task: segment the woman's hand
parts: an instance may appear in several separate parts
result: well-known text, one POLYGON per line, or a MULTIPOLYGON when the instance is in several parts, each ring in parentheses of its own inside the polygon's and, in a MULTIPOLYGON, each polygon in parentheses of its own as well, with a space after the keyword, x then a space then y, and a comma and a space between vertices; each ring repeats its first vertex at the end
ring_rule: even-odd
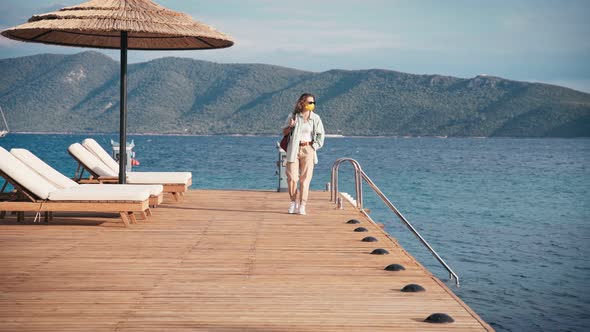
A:
POLYGON ((295 127, 296 121, 295 119, 290 119, 289 126, 283 128, 283 133, 284 135, 288 135, 293 129, 295 127))

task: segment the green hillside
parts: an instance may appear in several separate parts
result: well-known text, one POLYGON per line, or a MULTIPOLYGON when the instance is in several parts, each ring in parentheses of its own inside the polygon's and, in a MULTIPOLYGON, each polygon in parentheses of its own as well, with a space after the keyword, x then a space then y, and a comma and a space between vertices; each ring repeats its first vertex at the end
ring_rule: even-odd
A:
MULTIPOLYGON (((552 85, 512 81, 496 77, 483 76, 467 79, 435 75, 415 75, 385 70, 330 71, 315 73, 262 64, 220 64, 181 58, 164 58, 129 66, 128 89, 129 132, 145 133, 214 134, 276 134, 301 92, 311 92, 317 96, 317 112, 322 116, 328 133, 348 135, 568 137, 590 136, 590 94, 552 85)), ((0 105, 5 112, 13 131, 41 132, 118 132, 119 96, 119 64, 98 52, 85 52, 74 55, 42 55, 0 60, 0 105)))

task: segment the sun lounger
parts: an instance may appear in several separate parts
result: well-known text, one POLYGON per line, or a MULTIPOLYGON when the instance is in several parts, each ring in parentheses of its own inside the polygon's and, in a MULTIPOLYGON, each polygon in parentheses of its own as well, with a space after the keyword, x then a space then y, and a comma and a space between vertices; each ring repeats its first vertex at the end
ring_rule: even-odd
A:
POLYGON ((134 212, 145 214, 149 209, 149 190, 138 188, 133 192, 112 186, 112 190, 95 190, 87 186, 80 186, 71 188, 59 189, 53 184, 32 170, 5 149, 0 146, 0 177, 2 177, 16 189, 17 194, 7 199, 0 200, 0 211, 16 211, 20 213, 25 211, 42 212, 114 212, 119 214, 125 226, 136 222, 134 212))
MULTIPOLYGON (((68 149, 69 154, 78 162, 80 167, 90 173, 90 178, 83 180, 83 171, 78 173, 79 182, 118 183, 118 163, 112 159, 104 149, 93 139, 87 139, 83 141, 84 146, 78 143, 72 144, 68 149)), ((164 192, 171 193, 176 200, 179 200, 182 195, 186 192, 192 183, 192 174, 189 172, 127 172, 126 177, 126 182, 130 184, 161 184, 164 188, 164 192)))
MULTIPOLYGON (((184 184, 187 183, 189 187, 192 182, 192 174, 189 172, 127 172, 127 178, 130 183, 166 183, 161 181, 166 180, 172 183, 184 184)), ((119 169, 119 165, 94 139, 88 138, 81 143, 85 148, 100 159, 108 168, 118 176, 119 169)))
POLYGON ((149 202, 151 207, 155 207, 163 202, 163 185, 148 185, 142 186, 138 185, 100 184, 79 184, 56 170, 29 151, 30 150, 13 148, 10 153, 31 169, 40 175, 59 189, 74 188, 82 186, 83 187, 87 186, 92 187, 91 190, 112 190, 111 186, 119 186, 115 189, 123 190, 127 190, 131 192, 147 189, 150 191, 150 197, 149 202))

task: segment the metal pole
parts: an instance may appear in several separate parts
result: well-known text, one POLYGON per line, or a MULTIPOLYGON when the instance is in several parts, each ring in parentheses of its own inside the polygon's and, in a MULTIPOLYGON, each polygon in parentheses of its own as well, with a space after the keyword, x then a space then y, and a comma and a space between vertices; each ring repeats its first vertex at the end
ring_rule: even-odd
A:
POLYGON ((4 114, 2 109, 0 106, 0 113, 2 116, 4 124, 6 128, 7 132, 10 132, 10 130, 4 114))
POLYGON ((120 53, 121 67, 120 92, 120 134, 119 157, 119 184, 126 184, 126 140, 127 118, 127 58, 128 36, 126 31, 121 31, 120 45, 121 55, 120 53))
POLYGON ((278 157, 277 165, 278 169, 277 171, 278 179, 278 183, 277 192, 287 192, 288 190, 288 186, 286 172, 286 152, 281 149, 279 143, 277 143, 278 157))

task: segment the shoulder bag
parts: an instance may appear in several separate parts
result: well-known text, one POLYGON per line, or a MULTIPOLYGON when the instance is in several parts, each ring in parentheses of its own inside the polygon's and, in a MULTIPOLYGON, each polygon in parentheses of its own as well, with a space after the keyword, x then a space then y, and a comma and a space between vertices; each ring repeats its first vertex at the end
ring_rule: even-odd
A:
MULTIPOLYGON (((280 143, 280 147, 286 152, 290 141, 293 129, 292 127, 290 131, 288 134, 284 135, 280 143)), ((294 121, 296 116, 294 113, 293 116, 294 121)))

